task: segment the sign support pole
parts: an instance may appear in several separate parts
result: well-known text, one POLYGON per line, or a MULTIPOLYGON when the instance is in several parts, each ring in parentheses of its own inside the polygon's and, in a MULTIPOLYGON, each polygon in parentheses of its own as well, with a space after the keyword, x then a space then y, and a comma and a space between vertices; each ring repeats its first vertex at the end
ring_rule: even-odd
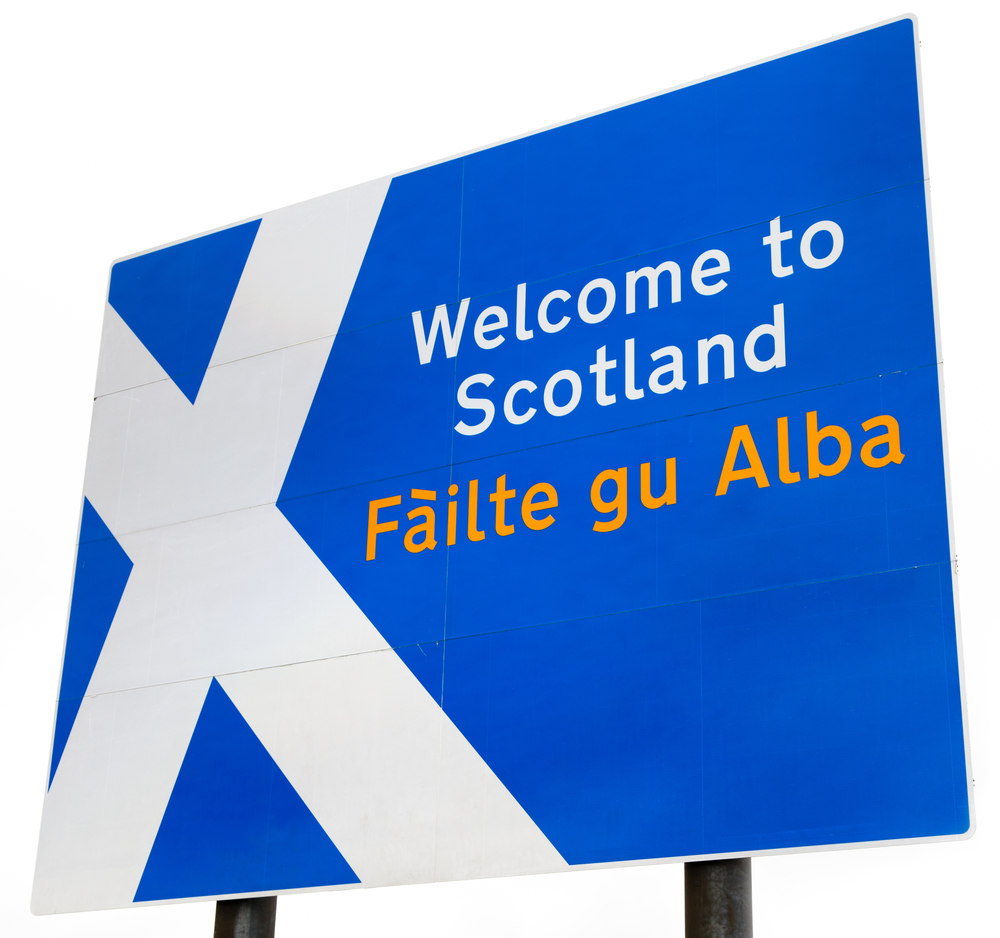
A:
POLYGON ((214 934, 214 938, 274 938, 276 913, 276 896, 217 901, 214 934))
POLYGON ((736 858, 685 863, 685 938, 752 938, 751 858, 736 858))

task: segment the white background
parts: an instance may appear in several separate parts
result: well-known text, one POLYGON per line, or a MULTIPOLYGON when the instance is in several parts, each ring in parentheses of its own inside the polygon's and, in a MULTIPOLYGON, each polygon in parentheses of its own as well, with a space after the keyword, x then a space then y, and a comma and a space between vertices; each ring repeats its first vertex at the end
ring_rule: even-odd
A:
MULTIPOLYGON (((905 10, 877 2, 687 2, 507 0, 500 2, 273 3, 172 0, 166 2, 8 3, 0 17, 0 262, 2 281, 2 522, 0 697, 0 931, 10 936, 211 936, 212 903, 34 918, 28 905, 69 589, 108 264, 116 257, 589 112, 887 19, 905 10)), ((993 934, 1000 848, 997 748, 1000 708, 994 600, 998 546, 997 344, 997 5, 929 0, 912 9, 920 18, 940 302, 942 310, 952 471, 979 832, 967 842, 755 859, 754 914, 759 937, 993 934)), ((682 866, 666 866, 281 898, 278 936, 580 936, 683 935, 682 866)))

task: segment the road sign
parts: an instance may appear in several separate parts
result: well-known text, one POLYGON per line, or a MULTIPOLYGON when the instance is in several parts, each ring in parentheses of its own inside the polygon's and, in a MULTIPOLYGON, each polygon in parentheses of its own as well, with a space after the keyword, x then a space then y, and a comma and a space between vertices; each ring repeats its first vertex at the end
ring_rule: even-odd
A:
POLYGON ((444 162, 347 190, 115 263, 111 269, 72 596, 32 906, 48 912, 283 891, 439 881, 679 859, 968 836, 971 822, 943 426, 941 364, 932 276, 914 25, 908 17, 444 162))

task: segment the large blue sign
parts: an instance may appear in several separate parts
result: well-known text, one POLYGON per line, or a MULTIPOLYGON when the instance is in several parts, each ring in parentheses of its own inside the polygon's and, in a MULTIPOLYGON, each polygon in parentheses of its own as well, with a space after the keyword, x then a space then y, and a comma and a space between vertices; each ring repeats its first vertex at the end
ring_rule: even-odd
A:
POLYGON ((961 834, 969 825, 934 305, 913 25, 903 20, 393 179, 277 505, 566 859, 576 864, 961 834))
POLYGON ((347 888, 565 870, 574 866, 967 836, 971 823, 933 285, 914 26, 907 18, 446 162, 356 187, 115 263, 110 279, 65 652, 54 725, 32 909, 47 912, 316 888, 347 888))

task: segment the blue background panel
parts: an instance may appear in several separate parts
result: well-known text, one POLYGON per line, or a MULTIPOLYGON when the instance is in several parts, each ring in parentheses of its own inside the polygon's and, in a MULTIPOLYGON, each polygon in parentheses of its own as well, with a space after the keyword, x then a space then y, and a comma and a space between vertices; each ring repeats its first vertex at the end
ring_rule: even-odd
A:
POLYGON ((930 566, 847 580, 838 580, 447 640, 444 709, 571 864, 963 833, 969 826, 964 769, 954 745, 962 734, 948 565, 930 566))
MULTIPOLYGON (((935 328, 912 23, 904 20, 396 178, 392 183, 279 499, 279 507, 568 861, 582 863, 954 834, 968 829, 935 328), (410 314, 447 304, 452 325, 465 298, 470 302, 460 349, 448 359, 439 337, 431 363, 420 364, 410 314), (853 452, 843 472, 809 479, 806 414, 849 433, 853 452), (627 520, 618 530, 598 532, 589 490, 598 472, 628 471, 627 520), (731 434, 749 426, 769 484, 742 479, 715 494, 731 434), (784 310, 785 364, 760 373, 744 357, 744 340, 758 325, 774 323, 778 303, 784 310), (898 420, 902 461, 878 468, 862 463, 863 422, 883 414, 898 420), (437 547, 412 554, 403 548, 411 488, 434 490, 437 547), (634 314, 625 312, 628 273, 669 260, 680 266, 680 301, 672 303, 668 273, 661 276, 659 306, 650 309, 645 283, 637 288, 634 314), (843 252, 826 268, 807 265, 800 241, 810 225, 833 221, 843 233, 843 252), (559 492, 552 526, 533 532, 520 520, 520 498, 539 481, 559 492), (659 395, 647 383, 653 352, 668 345, 682 350, 685 386, 659 395), (541 388, 563 368, 580 376, 581 402, 565 417, 544 411, 541 388), (657 494, 670 458, 677 465, 677 503, 650 510, 639 501, 640 465, 651 463, 657 494), (701 295, 691 281, 692 265, 707 250, 725 251, 729 264, 722 292, 701 295), (594 324, 577 314, 577 296, 597 277, 612 282, 617 297, 608 317, 594 324), (470 436, 452 428, 480 421, 482 412, 458 407, 457 389, 469 376, 492 376, 471 391, 496 409, 491 426, 470 436), (397 494, 402 504, 381 514, 400 528, 378 536, 375 560, 364 559, 369 502, 397 494), (557 288, 569 292, 566 328, 550 334, 535 319, 540 299, 557 288), (474 339, 475 320, 490 305, 507 312, 504 343, 484 350, 474 339), (721 350, 712 351, 706 382, 699 373, 698 341, 722 334, 733 339, 734 375, 723 377, 721 350), (524 379, 538 386, 516 400, 537 413, 520 425, 502 415, 506 390, 524 379), (514 531, 501 537, 489 498, 501 476, 516 494, 505 514, 514 531), (793 483, 778 477, 778 419, 786 417, 793 483), (777 216, 784 232, 782 277, 764 240, 777 216), (470 483, 478 479, 479 540, 465 536, 470 483), (602 403, 591 368, 600 349, 613 361, 602 403), (448 485, 457 485, 457 543, 447 545, 448 485), (515 336, 518 284, 525 284, 527 340, 515 336), (638 399, 625 394, 626 343, 633 346, 638 399)), ((817 258, 834 244, 826 231, 812 243, 817 258)), ((829 465, 839 448, 825 439, 818 454, 829 465)), ((756 349, 766 359, 775 345, 764 337, 756 349)))

